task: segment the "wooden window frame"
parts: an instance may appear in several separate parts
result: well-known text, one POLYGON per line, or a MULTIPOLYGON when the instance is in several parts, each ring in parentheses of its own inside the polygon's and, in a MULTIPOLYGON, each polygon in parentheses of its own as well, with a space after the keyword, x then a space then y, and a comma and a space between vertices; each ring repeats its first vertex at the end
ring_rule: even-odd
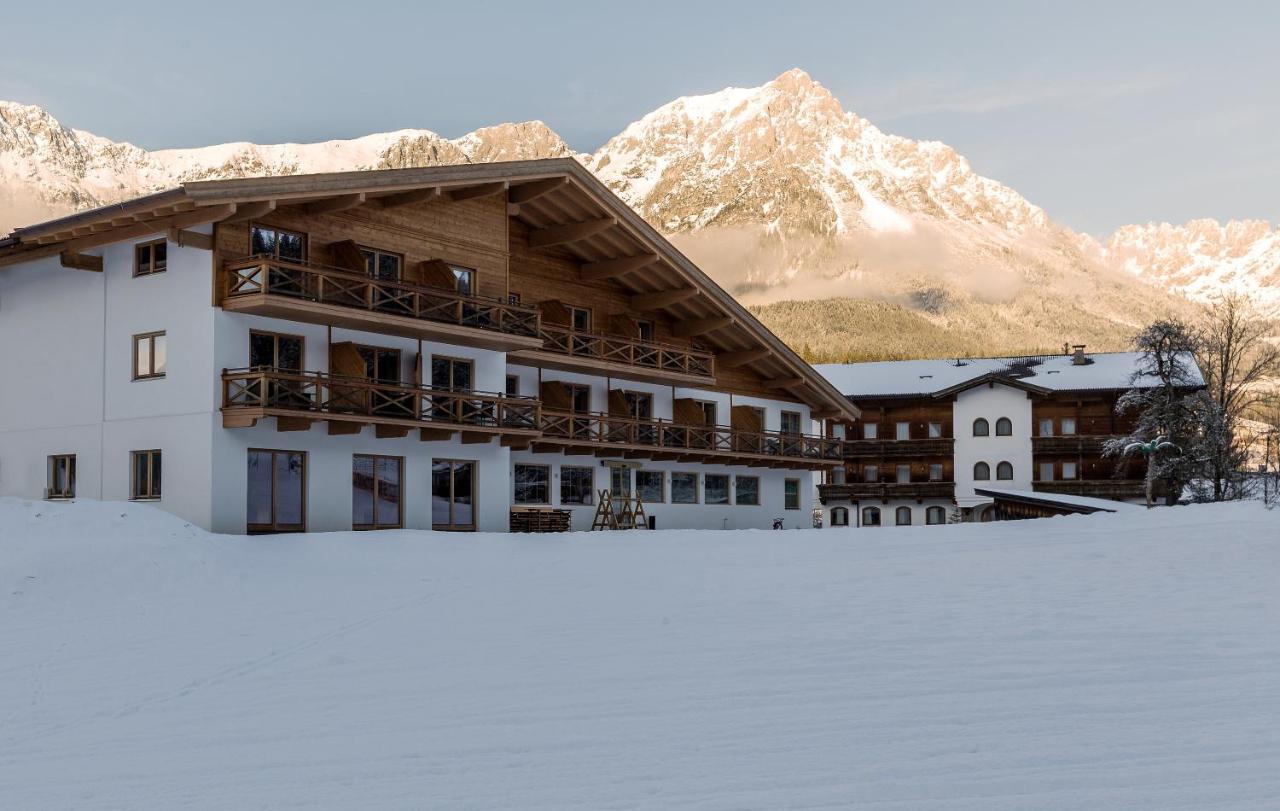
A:
POLYGON ((133 278, 142 277, 160 274, 167 271, 167 250, 168 242, 167 238, 162 238, 134 244, 134 259, 133 278), (155 248, 161 245, 165 246, 165 255, 164 266, 156 270, 155 248), (145 270, 139 260, 139 249, 146 249, 148 260, 145 270))
POLYGON ((654 342, 656 339, 656 325, 653 320, 641 319, 635 320, 637 328, 637 334, 638 340, 646 342, 654 342), (644 335, 647 329, 648 335, 644 335))
POLYGON ((975 482, 980 481, 991 481, 991 473, 992 473, 990 464, 984 461, 979 461, 974 463, 973 470, 973 479, 975 482), (980 467, 985 469, 985 476, 979 476, 978 473, 980 467))
POLYGON ((1012 464, 1006 460, 1003 460, 997 463, 995 471, 996 481, 1013 481, 1015 472, 1012 464), (1002 469, 1007 468, 1009 474, 1007 477, 1001 476, 1002 469))
POLYGON ((943 432, 944 430, 942 422, 928 422, 928 437, 932 439, 943 438, 943 432), (936 428, 936 434, 935 431, 935 426, 936 428))
POLYGON ((561 465, 560 470, 560 504, 574 506, 590 506, 595 504, 595 480, 594 476, 595 468, 589 466, 575 465, 561 465), (566 480, 565 479, 565 471, 585 471, 590 481, 585 496, 585 500, 580 501, 566 500, 565 495, 566 480))
POLYGON ((76 453, 68 454, 52 454, 47 456, 47 474, 45 494, 45 499, 50 501, 71 500, 76 497, 76 453), (64 464, 66 473, 65 479, 68 486, 66 490, 61 492, 55 492, 54 485, 56 478, 54 474, 59 463, 64 464))
POLYGON ((303 248, 301 261, 290 258, 282 258, 279 253, 279 243, 278 238, 271 258, 282 261, 294 261, 307 262, 311 254, 309 240, 309 233, 264 223, 250 221, 247 225, 246 233, 248 238, 247 245, 251 255, 253 246, 252 232, 255 227, 266 230, 270 230, 280 233, 285 233, 301 237, 303 248))
POLYGON ((880 507, 870 506, 866 506, 861 509, 861 526, 866 527, 883 527, 882 512, 880 507), (876 519, 874 523, 869 522, 867 519, 869 515, 874 515, 876 519))
POLYGON ((731 506, 733 502, 732 498, 733 494, 733 490, 729 474, 717 474, 703 473, 703 485, 702 489, 703 503, 707 505, 726 506, 731 506), (724 487, 725 497, 723 501, 709 501, 708 498, 709 489, 706 482, 708 478, 724 479, 724 487))
POLYGON ((862 479, 863 483, 879 483, 880 470, 880 466, 875 464, 864 464, 862 470, 862 479))
POLYGON ((1001 417, 996 420, 994 429, 995 433, 995 436, 1012 436, 1013 432, 1013 427, 1012 420, 1007 417, 1001 417), (1001 432, 1002 425, 1007 426, 1008 430, 1001 432))
POLYGON ((782 509, 801 509, 801 507, 800 482, 799 478, 783 478, 782 483, 782 509), (787 486, 793 484, 796 486, 796 503, 794 508, 786 501, 792 497, 787 491, 787 486))
POLYGON ((449 389, 455 391, 462 391, 466 392, 475 390, 475 360, 471 358, 459 357, 432 353, 429 357, 429 368, 424 372, 430 379, 422 384, 436 389, 434 381, 434 364, 436 360, 444 361, 450 364, 450 371, 449 376, 450 382, 449 389), (453 367, 458 364, 462 364, 468 366, 470 370, 468 376, 470 380, 470 386, 466 389, 453 389, 452 383, 453 375, 453 367))
POLYGON ((135 450, 130 452, 130 501, 161 501, 163 491, 162 482, 156 478, 155 468, 156 462, 162 460, 162 449, 147 449, 145 450, 135 450), (146 457, 146 487, 145 493, 137 475, 139 457, 146 457))
POLYGON ((302 335, 255 329, 249 329, 249 364, 252 368, 252 342, 254 336, 265 336, 273 339, 273 361, 271 368, 280 370, 280 338, 296 339, 300 344, 299 372, 306 368, 306 337, 302 335))
POLYGON ((743 475, 735 474, 733 485, 733 501, 735 506, 761 506, 761 476, 743 475), (742 480, 754 480, 756 485, 755 496, 755 501, 745 501, 740 500, 739 495, 738 483, 742 480))
POLYGON ((671 482, 671 504, 700 504, 702 495, 701 486, 701 478, 697 472, 689 471, 671 471, 669 475, 671 482), (687 500, 676 500, 675 495, 674 483, 676 476, 687 477, 692 477, 693 485, 693 498, 691 501, 687 500))
POLYGON ((1070 460, 1063 460, 1058 465, 1058 470, 1059 480, 1064 481, 1072 481, 1079 478, 1080 466, 1076 461, 1070 460), (1072 466, 1072 475, 1068 476, 1066 470, 1067 464, 1072 466))
POLYGON ((451 272, 454 276, 455 286, 455 292, 465 296, 474 297, 479 295, 479 274, 477 268, 450 262, 446 262, 451 272), (470 284, 469 285, 470 289, 468 293, 462 294, 461 289, 460 280, 458 275, 460 271, 464 272, 469 275, 470 284))
POLYGON ((945 481, 945 465, 940 463, 930 463, 929 468, 929 481, 933 482, 940 481, 945 481), (933 476, 936 470, 937 476, 933 476))
POLYGON ((912 480, 912 467, 910 463, 904 464, 896 464, 894 471, 894 483, 901 484, 909 484, 912 480), (905 470, 905 480, 902 478, 905 470))
POLYGON ((1059 418, 1059 434, 1062 436, 1073 436, 1077 435, 1079 423, 1076 417, 1067 416, 1059 418), (1067 430, 1068 422, 1070 425, 1071 431, 1067 430))
MULTIPOLYGON (((437 531, 450 531, 459 532, 476 531, 478 524, 478 510, 479 494, 477 490, 479 462, 477 460, 436 458, 431 460, 433 478, 431 483, 434 487, 434 464, 448 464, 450 468, 450 492, 449 496, 450 512, 450 519, 453 519, 455 474, 457 465, 466 464, 471 465, 471 491, 472 495, 471 514, 472 519, 470 524, 441 524, 434 522, 434 512, 432 518, 432 530, 437 531)), ((432 498, 434 498, 434 491, 429 491, 432 498)))
POLYGON ((895 516, 895 526, 909 526, 913 525, 913 512, 909 506, 903 505, 896 508, 894 512, 895 516), (907 519, 904 523, 901 519, 904 509, 907 519))
MULTIPOLYGON (((373 460, 374 480, 372 513, 373 519, 373 524, 357 524, 354 519, 354 503, 353 507, 352 526, 353 531, 372 531, 404 528, 405 474, 405 457, 381 454, 352 453, 352 473, 354 478, 355 463, 357 458, 367 458, 373 460), (379 497, 380 480, 377 475, 377 461, 386 459, 394 460, 399 468, 398 477, 398 484, 400 489, 396 499, 397 513, 396 522, 392 524, 379 523, 377 506, 379 497)), ((354 497, 354 480, 352 484, 354 497)))
MULTIPOLYGON (((356 247, 363 255, 372 254, 374 261, 374 271, 377 271, 379 264, 379 258, 383 256, 394 257, 397 261, 397 273, 395 279, 389 281, 401 282, 404 278, 405 258, 403 253, 357 244, 356 247)), ((368 258, 366 255, 366 272, 370 278, 383 280, 374 273, 368 273, 367 262, 368 258)))
POLYGON ((166 377, 168 361, 167 354, 167 333, 163 330, 132 335, 131 343, 132 353, 132 380, 136 381, 162 379, 166 377), (166 349, 165 370, 155 373, 155 341, 156 337, 165 338, 166 349), (149 345, 149 359, 151 371, 143 375, 138 365, 139 345, 146 341, 149 345))
POLYGON ((789 410, 783 410, 780 412, 779 433, 790 436, 799 436, 803 434, 803 416, 802 412, 789 410), (794 417, 795 421, 795 430, 791 431, 787 430, 786 425, 788 417, 794 417))
POLYGON ((991 437, 991 426, 989 421, 985 418, 979 417, 974 420, 972 424, 972 437, 991 437), (978 427, 979 423, 983 425, 983 431, 979 434, 978 427))
POLYGON ((831 508, 831 527, 845 527, 849 526, 849 508, 841 506, 831 508))
POLYGON ((894 436, 894 441, 906 441, 911 439, 911 421, 897 421, 894 425, 895 429, 894 436), (900 434, 906 434, 901 437, 900 434))
POLYGON ((941 525, 946 523, 946 509, 938 505, 933 505, 926 508, 926 526, 931 525, 941 525), (942 520, 938 521, 931 520, 932 516, 941 514, 942 520))
POLYGON ((637 497, 641 496, 641 486, 638 479, 642 475, 657 475, 659 478, 659 489, 661 496, 658 500, 643 499, 643 503, 648 504, 663 504, 667 502, 666 488, 667 482, 665 471, 646 470, 640 469, 635 471, 633 482, 633 486, 634 492, 637 497))
MULTIPOLYGON (((270 448, 251 447, 246 449, 246 465, 249 454, 270 454, 272 471, 271 480, 271 506, 272 522, 268 525, 263 524, 251 525, 246 522, 246 535, 307 532, 308 509, 309 452, 304 451, 270 448), (301 484, 300 525, 296 528, 292 524, 282 525, 278 520, 278 490, 275 475, 275 457, 282 454, 287 455, 298 454, 302 459, 301 484)), ((246 500, 248 493, 246 480, 246 500)))
POLYGON ((508 396, 519 396, 519 385, 520 379, 518 375, 506 374, 504 382, 504 393, 508 396))
POLYGON ((720 411, 718 402, 714 400, 695 399, 694 402, 701 411, 703 415, 704 425, 708 427, 715 427, 720 425, 719 420, 720 411), (715 419, 708 421, 708 406, 714 414, 715 419))
POLYGON ((552 486, 551 466, 547 464, 542 464, 517 462, 512 464, 512 504, 526 506, 543 506, 551 504, 552 486), (538 469, 544 471, 546 478, 545 484, 546 494, 545 499, 538 501, 522 501, 519 494, 516 468, 523 468, 538 469))
POLYGON ((366 376, 369 381, 397 385, 403 385, 404 358, 402 350, 398 348, 365 344, 353 343, 354 348, 360 353, 366 364, 366 376), (381 379, 376 377, 379 353, 395 353, 397 374, 394 381, 381 379), (362 350, 368 350, 373 353, 372 374, 369 373, 369 360, 364 358, 362 350))
POLYGON ((574 305, 566 305, 566 308, 569 312, 569 326, 572 331, 579 332, 591 332, 594 323, 593 308, 574 305), (578 312, 586 313, 586 328, 581 328, 577 327, 575 321, 575 317, 578 312))
POLYGON ((879 440, 879 424, 872 422, 865 422, 861 424, 862 429, 860 438, 867 440, 879 440))

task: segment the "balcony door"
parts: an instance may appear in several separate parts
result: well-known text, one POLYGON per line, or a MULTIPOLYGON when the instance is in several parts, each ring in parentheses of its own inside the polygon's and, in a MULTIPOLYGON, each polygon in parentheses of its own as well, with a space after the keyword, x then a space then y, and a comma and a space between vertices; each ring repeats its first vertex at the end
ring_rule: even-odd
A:
POLYGON ((304 452, 262 449, 250 449, 247 458, 247 533, 252 534, 305 531, 306 456, 304 452))
MULTIPOLYGON (((433 356, 431 362, 431 387, 438 390, 456 392, 468 392, 473 390, 474 365, 471 360, 437 356, 433 356)), ((483 403, 463 400, 445 395, 432 396, 432 419, 444 421, 470 423, 484 421, 478 410, 483 407, 483 403)))
POLYGON ((472 531, 476 530, 475 507, 475 490, 477 463, 469 460, 457 460, 435 459, 432 464, 432 515, 433 529, 449 531, 472 531))

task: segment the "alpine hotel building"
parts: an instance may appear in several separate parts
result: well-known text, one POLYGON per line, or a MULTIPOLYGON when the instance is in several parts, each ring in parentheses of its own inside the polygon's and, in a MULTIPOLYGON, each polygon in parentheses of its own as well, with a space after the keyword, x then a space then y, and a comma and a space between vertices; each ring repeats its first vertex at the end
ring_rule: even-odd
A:
POLYGON ((0 245, 0 490, 0 496, 149 500, 199 526, 223 533, 394 528, 505 531, 514 508, 546 506, 569 510, 575 530, 590 527, 599 490, 639 495, 659 527, 737 528, 810 525, 815 472, 840 467, 843 443, 814 432, 815 419, 854 425, 860 410, 573 160, 552 160, 201 182, 19 229, 0 245))

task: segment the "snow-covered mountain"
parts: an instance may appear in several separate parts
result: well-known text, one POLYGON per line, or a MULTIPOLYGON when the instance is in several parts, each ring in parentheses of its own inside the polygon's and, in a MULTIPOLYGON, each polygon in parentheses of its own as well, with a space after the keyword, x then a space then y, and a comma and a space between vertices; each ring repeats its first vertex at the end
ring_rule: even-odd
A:
MULTIPOLYGON (((829 91, 801 70, 792 70, 757 88, 735 88, 676 100, 635 121, 593 154, 577 154, 541 121, 497 125, 450 140, 427 130, 406 130, 314 144, 226 144, 201 148, 150 151, 63 126, 40 108, 0 102, 0 230, 45 216, 126 198, 187 180, 574 155, 740 298, 762 307, 790 299, 873 298, 900 309, 938 333, 990 337, 987 350, 1060 346, 1068 338, 1116 345, 1150 315, 1152 300, 1180 306, 1143 279, 1201 294, 1249 275, 1254 287, 1270 285, 1280 293, 1275 271, 1278 237, 1263 224, 1122 228, 1106 246, 1056 223, 1014 190, 974 172, 965 159, 943 143, 894 137, 842 107, 829 91), (1249 234, 1259 248, 1241 251, 1249 234)), ((803 323, 793 331, 774 323, 793 343, 810 340, 803 323)))

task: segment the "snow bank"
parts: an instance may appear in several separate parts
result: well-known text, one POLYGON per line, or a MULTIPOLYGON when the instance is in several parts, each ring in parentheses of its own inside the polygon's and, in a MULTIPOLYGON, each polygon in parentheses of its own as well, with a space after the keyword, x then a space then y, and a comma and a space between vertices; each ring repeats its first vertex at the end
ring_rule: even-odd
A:
POLYGON ((0 501, 0 797, 5 808, 733 808, 1090 809, 1263 808, 1280 804, 1280 516, 1253 505, 1207 506, 1001 524, 866 530, 610 533, 551 536, 462 535, 404 532, 250 538, 208 535, 145 505, 0 501))

